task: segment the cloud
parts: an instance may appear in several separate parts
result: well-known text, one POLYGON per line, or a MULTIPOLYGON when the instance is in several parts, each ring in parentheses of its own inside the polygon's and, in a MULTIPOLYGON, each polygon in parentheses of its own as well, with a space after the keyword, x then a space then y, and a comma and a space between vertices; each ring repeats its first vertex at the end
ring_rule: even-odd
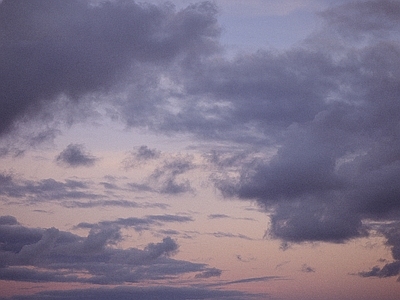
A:
POLYGON ((89 153, 85 151, 84 146, 80 144, 69 144, 56 158, 57 164, 64 165, 70 167, 77 167, 84 166, 88 167, 93 166, 98 159, 89 153))
MULTIPOLYGON (((0 225, 1 238, 0 245, 0 279, 31 282, 72 282, 94 284, 119 284, 155 280, 170 279, 181 274, 200 273, 210 270, 207 265, 175 260, 169 257, 178 251, 178 243, 169 237, 165 237, 160 243, 150 243, 142 249, 133 248, 123 249, 115 246, 122 240, 120 229, 116 223, 91 228, 87 237, 81 237, 69 232, 61 231, 55 228, 40 229, 25 227, 14 222, 17 221, 7 216, 2 218, 4 224, 0 225), (78 275, 85 272, 85 276, 78 275)), ((119 221, 118 225, 125 222, 119 221)))

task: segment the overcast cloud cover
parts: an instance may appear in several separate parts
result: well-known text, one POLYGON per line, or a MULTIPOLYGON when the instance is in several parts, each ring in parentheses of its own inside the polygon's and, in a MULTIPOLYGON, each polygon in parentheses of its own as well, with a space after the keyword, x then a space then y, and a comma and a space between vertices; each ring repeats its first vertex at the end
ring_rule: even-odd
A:
MULTIPOLYGON (((168 155, 145 145, 127 154, 120 167, 127 172, 148 172, 139 180, 107 178, 99 184, 81 179, 21 178, 8 169, 0 169, 0 200, 7 205, 57 202, 64 207, 160 207, 165 210, 168 205, 156 202, 144 204, 126 200, 128 191, 174 196, 198 194, 189 175, 200 170, 210 172, 209 180, 225 198, 253 201, 270 217, 269 238, 281 240, 284 245, 312 242, 345 243, 351 240, 378 234, 385 238, 394 259, 382 266, 368 266, 357 274, 362 277, 390 277, 400 275, 400 28, 400 2, 395 0, 343 1, 318 13, 321 26, 304 40, 285 50, 266 48, 229 57, 219 39, 224 30, 219 23, 219 7, 212 2, 198 2, 177 10, 173 4, 153 4, 119 0, 106 2, 77 0, 3 0, 0 5, 0 158, 17 160, 26 152, 56 138, 66 126, 107 118, 113 122, 121 122, 128 130, 137 128, 161 135, 188 135, 197 145, 204 143, 201 163, 190 155, 168 155)), ((170 279, 186 273, 197 279, 218 278, 223 271, 205 264, 173 259, 180 246, 173 238, 166 236, 141 248, 120 248, 116 246, 125 239, 120 230, 130 227, 138 232, 173 222, 193 222, 192 216, 166 214, 104 220, 96 224, 85 222, 75 225, 75 230, 86 229, 90 233, 86 237, 54 228, 42 229, 21 225, 15 216, 0 216, 0 279, 31 282, 68 282, 107 285, 170 279)), ((117 288, 113 290, 94 289, 75 291, 47 291, 31 296, 17 296, 11 299, 84 299, 105 299, 112 290, 115 299, 131 299, 134 294, 143 299, 184 299, 250 299, 250 293, 194 287, 179 288, 117 288)), ((102 159, 84 145, 72 142, 52 158, 58 168, 91 169, 102 159)), ((246 235, 214 231, 213 236, 252 239, 246 235)), ((210 220, 239 219, 216 213, 208 216, 210 220)), ((302 273, 315 273, 316 269, 304 263, 301 268, 302 273)))

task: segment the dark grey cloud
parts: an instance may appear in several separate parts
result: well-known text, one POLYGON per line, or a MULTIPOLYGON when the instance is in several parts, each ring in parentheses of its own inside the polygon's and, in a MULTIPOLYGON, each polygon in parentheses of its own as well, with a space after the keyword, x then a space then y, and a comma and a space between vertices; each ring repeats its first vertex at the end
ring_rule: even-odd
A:
POLYGON ((122 287, 112 288, 85 289, 62 291, 48 291, 42 292, 32 295, 24 295, 7 298, 2 298, 2 300, 28 300, 47 299, 84 300, 104 300, 108 299, 123 300, 139 299, 148 300, 160 299, 171 300, 205 299, 224 299, 229 300, 252 299, 258 299, 263 296, 265 297, 268 295, 262 295, 236 291, 201 288, 191 287, 179 288, 164 286, 160 286, 155 288, 122 287))
POLYGON ((118 224, 110 224, 92 227, 86 238, 67 232, 61 231, 55 228, 45 229, 30 228, 19 225, 13 217, 6 216, 1 218, 7 224, 0 224, 1 237, 0 246, 0 280, 7 280, 33 282, 75 282, 106 285, 111 284, 119 284, 171 278, 180 274, 201 273, 208 271, 207 265, 175 260, 169 257, 177 252, 178 248, 177 242, 167 236, 159 243, 150 243, 141 250, 136 248, 122 249, 115 246, 123 239, 118 224), (84 272, 87 276, 82 277, 77 275, 77 272, 84 272))
MULTIPOLYGON (((51 111, 45 108, 65 109, 82 102, 83 96, 94 93, 101 94, 109 92, 128 78, 139 81, 146 78, 147 82, 158 82, 156 73, 150 74, 155 68, 161 70, 174 61, 178 59, 187 63, 192 59, 214 51, 216 47, 215 39, 219 34, 219 29, 216 23, 216 7, 208 2, 192 5, 178 12, 170 5, 154 5, 123 1, 98 2, 96 6, 87 1, 35 0, 28 3, 24 1, 5 0, 0 3, 0 33, 2 37, 0 71, 0 79, 3 83, 0 92, 1 105, 0 126, 0 134, 5 134, 18 125, 18 121, 26 121, 40 116, 52 121, 51 111), (63 100, 55 104, 56 99, 63 100), (45 109, 48 115, 42 114, 45 109)), ((136 116, 147 110, 148 105, 130 103, 138 110, 136 116)))
POLYGON ((83 166, 88 167, 93 166, 98 159, 94 156, 87 152, 85 150, 84 146, 80 144, 69 144, 56 158, 56 162, 61 165, 64 165, 68 167, 78 167, 83 166))
MULTIPOLYGON (((215 137, 217 132, 223 133, 224 137, 251 146, 259 146, 259 155, 253 151, 253 160, 233 156, 232 165, 237 167, 238 176, 213 176, 216 185, 225 196, 248 200, 255 200, 271 217, 270 236, 288 242, 322 241, 339 242, 368 235, 369 229, 364 220, 387 221, 400 219, 399 161, 400 145, 398 141, 400 108, 399 104, 400 58, 399 37, 392 32, 398 25, 400 6, 397 1, 354 1, 325 11, 322 15, 330 29, 314 36, 298 47, 283 51, 259 51, 253 54, 244 54, 231 60, 220 60, 203 67, 194 81, 187 75, 187 90, 191 95, 212 97, 214 102, 220 102, 225 108, 217 118, 212 118, 213 128, 203 128, 203 136, 215 137), (349 32, 355 35, 369 33, 368 37, 356 46, 348 41, 349 32), (375 34, 376 30, 391 32, 387 35, 375 34), (338 42, 336 47, 327 42, 331 38, 338 42), (375 22, 369 27, 364 24, 375 22), (249 135, 242 135, 245 129, 249 135)), ((215 152, 208 158, 211 162, 230 173, 228 156, 215 152)), ((182 118, 190 116, 190 120, 182 119, 183 127, 190 121, 197 122, 197 118, 182 113, 182 118)))

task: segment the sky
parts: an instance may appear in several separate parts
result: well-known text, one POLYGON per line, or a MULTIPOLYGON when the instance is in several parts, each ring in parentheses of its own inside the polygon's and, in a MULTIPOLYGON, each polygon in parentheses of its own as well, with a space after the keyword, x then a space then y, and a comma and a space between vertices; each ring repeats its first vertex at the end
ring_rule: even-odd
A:
POLYGON ((348 300, 397 299, 400 289, 400 24, 400 1, 390 0, 222 0, 198 2, 193 1, 71 0, 2 0, 0 6, 0 300, 71 299, 201 299, 348 300))

